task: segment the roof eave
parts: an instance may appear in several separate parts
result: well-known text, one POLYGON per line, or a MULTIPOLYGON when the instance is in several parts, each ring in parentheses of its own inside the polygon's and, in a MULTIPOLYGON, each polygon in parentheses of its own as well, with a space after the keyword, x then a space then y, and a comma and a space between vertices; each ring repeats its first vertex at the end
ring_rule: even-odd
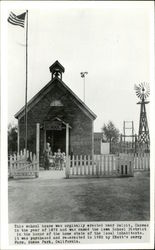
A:
MULTIPOLYGON (((41 90, 38 91, 40 92, 38 92, 28 101, 27 106, 29 106, 42 92, 49 87, 50 84, 53 84, 51 83, 55 80, 53 79, 47 83, 41 90)), ((18 118, 23 111, 24 113, 25 106, 25 104, 14 116, 17 120, 18 118)))

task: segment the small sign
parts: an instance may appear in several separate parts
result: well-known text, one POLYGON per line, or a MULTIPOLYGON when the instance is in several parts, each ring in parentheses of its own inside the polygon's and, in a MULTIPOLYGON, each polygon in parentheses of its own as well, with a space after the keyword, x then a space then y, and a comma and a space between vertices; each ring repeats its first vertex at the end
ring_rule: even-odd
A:
POLYGON ((45 122, 45 129, 48 130, 62 130, 62 123, 58 121, 53 121, 51 122, 45 122))

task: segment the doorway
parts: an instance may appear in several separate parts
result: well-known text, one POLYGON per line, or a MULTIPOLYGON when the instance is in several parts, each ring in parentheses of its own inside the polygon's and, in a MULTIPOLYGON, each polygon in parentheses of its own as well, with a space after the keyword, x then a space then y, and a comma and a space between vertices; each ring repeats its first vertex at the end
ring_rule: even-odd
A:
POLYGON ((46 130, 46 142, 49 143, 50 143, 50 145, 52 152, 53 153, 58 151, 58 149, 61 149, 61 152, 66 152, 66 130, 64 129, 60 130, 46 130))

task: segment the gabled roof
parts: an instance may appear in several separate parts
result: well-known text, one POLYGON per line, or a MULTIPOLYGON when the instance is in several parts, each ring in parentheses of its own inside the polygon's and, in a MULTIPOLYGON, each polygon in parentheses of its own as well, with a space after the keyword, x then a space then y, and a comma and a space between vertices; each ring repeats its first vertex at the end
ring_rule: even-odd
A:
MULTIPOLYGON (((93 120, 96 119, 97 116, 93 113, 83 101, 68 87, 60 78, 56 77, 53 79, 42 88, 32 99, 31 98, 27 105, 27 109, 28 111, 35 105, 52 89, 55 84, 55 80, 56 81, 60 83, 60 86, 62 86, 70 93, 73 98, 74 101, 78 106, 89 118, 93 120)), ((25 106, 24 106, 15 114, 15 118, 22 118, 20 117, 24 116, 25 108, 25 106)))

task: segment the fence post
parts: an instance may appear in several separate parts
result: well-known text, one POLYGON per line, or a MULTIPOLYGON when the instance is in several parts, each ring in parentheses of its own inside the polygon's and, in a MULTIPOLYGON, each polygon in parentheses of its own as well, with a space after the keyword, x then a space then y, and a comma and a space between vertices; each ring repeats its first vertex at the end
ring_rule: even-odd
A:
POLYGON ((75 168, 74 170, 75 162, 74 163, 75 159, 74 155, 72 155, 71 161, 72 165, 71 163, 72 169, 72 175, 74 175, 74 172, 75 168))
POLYGON ((25 160, 27 160, 26 149, 24 147, 23 153, 25 160))
POLYGON ((111 173, 113 176, 114 170, 114 156, 112 154, 111 159, 111 173))
POLYGON ((66 156, 66 167, 65 172, 67 180, 68 179, 70 174, 70 161, 69 156, 66 156))
MULTIPOLYGON (((100 158, 97 158, 96 163, 96 176, 99 177, 99 168, 100 162, 100 158)), ((93 165, 94 165, 94 164, 93 163, 93 165)))
POLYGON ((84 174, 82 172, 82 166, 83 168, 82 163, 82 155, 80 155, 80 175, 84 174))
POLYGON ((116 173, 118 175, 120 175, 120 156, 117 156, 115 159, 116 173))
POLYGON ((17 169, 21 168, 20 167, 19 160, 20 162, 20 156, 18 152, 17 153, 17 169))
POLYGON ((84 175, 86 175, 86 155, 84 155, 84 175))
POLYGON ((90 175, 90 155, 88 155, 88 175, 90 175))
POLYGON ((76 157, 76 175, 78 175, 78 167, 79 163, 78 154, 76 157))

